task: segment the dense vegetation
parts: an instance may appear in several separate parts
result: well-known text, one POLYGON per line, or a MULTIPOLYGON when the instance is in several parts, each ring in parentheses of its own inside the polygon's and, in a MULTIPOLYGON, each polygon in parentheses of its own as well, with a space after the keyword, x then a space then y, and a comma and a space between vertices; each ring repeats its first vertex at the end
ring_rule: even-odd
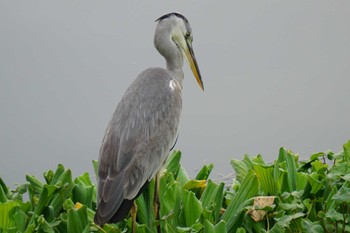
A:
MULTIPOLYGON (((160 179, 160 218, 156 220, 153 209, 154 189, 155 183, 151 182, 150 186, 137 200, 137 232, 157 232, 157 228, 164 232, 202 232, 206 233, 241 232, 350 232, 350 140, 344 146, 340 153, 322 152, 311 155, 307 161, 300 161, 297 155, 282 147, 274 163, 268 165, 260 155, 253 157, 246 156, 241 160, 232 159, 231 163, 236 176, 229 188, 222 182, 214 182, 208 178, 214 165, 205 165, 191 181, 180 163, 181 152, 175 151, 167 161, 166 168, 160 179)), ((11 191, 0 177, 0 232, 131 232, 131 217, 117 224, 108 224, 101 228, 93 223, 93 218, 96 207, 96 188, 87 173, 73 179, 70 171, 59 164, 56 170, 44 172, 44 182, 33 176, 27 174, 25 183, 11 191)))

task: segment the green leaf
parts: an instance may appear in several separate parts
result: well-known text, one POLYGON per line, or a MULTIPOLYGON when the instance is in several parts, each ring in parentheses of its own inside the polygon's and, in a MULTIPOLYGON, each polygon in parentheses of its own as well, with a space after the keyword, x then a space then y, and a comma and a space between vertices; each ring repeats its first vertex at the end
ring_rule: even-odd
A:
POLYGON ((343 214, 342 214, 338 212, 334 209, 330 209, 326 214, 325 217, 329 219, 334 222, 339 221, 345 220, 344 219, 344 218, 343 214))
POLYGON ((236 231, 236 233, 246 233, 245 229, 241 227, 239 227, 236 231))
POLYGON ((222 233, 227 232, 226 224, 225 222, 221 220, 221 221, 218 222, 215 226, 215 232, 218 233, 222 233))
POLYGON ((311 161, 318 160, 319 157, 321 157, 325 156, 325 153, 323 152, 319 152, 312 154, 310 157, 310 159, 311 161))
POLYGON ((333 197, 332 199, 337 202, 340 203, 344 202, 349 203, 350 203, 350 188, 348 188, 343 185, 333 197))
POLYGON ((200 216, 202 212, 202 208, 201 204, 193 192, 185 190, 182 191, 183 197, 183 213, 185 221, 187 227, 189 227, 193 225, 198 221, 200 216))
POLYGON ((177 181, 179 182, 181 186, 184 186, 187 182, 191 181, 190 180, 187 173, 183 167, 181 166, 179 169, 177 177, 177 181))
POLYGON ((190 191, 196 189, 204 189, 206 187, 207 181, 205 180, 191 180, 189 181, 185 184, 183 185, 183 189, 190 191))
POLYGON ((304 190, 308 183, 308 178, 309 174, 302 172, 298 172, 295 178, 296 180, 296 190, 304 190))
POLYGON ((293 221, 295 219, 303 217, 305 214, 301 212, 296 213, 291 215, 285 215, 280 218, 275 218, 277 222, 277 224, 284 228, 288 227, 292 220, 293 221))
POLYGON ((167 172, 171 172, 174 175, 175 179, 176 179, 179 169, 181 165, 180 166, 181 152, 179 151, 174 151, 168 158, 164 167, 165 167, 167 172))
POLYGON ((275 160, 274 175, 274 180, 278 181, 278 185, 280 189, 280 193, 287 191, 287 192, 291 192, 295 190, 297 186, 295 178, 297 175, 297 169, 296 162, 299 158, 291 152, 282 147, 279 152, 279 156, 277 160, 276 162, 275 160))
POLYGON ((256 173, 259 183, 264 195, 276 195, 277 193, 277 188, 276 183, 273 176, 274 166, 272 165, 268 166, 260 164, 257 164, 253 166, 256 173))
POLYGON ((206 220, 204 222, 204 233, 216 233, 214 225, 210 222, 210 221, 206 220))
POLYGON ((51 233, 55 233, 51 224, 47 222, 47 221, 42 214, 41 216, 39 216, 37 223, 38 223, 37 230, 39 232, 51 233))
POLYGON ((240 182, 242 182, 244 178, 247 175, 248 171, 253 170, 253 165, 254 165, 252 161, 249 157, 248 155, 245 155, 243 159, 243 160, 232 159, 231 161, 231 165, 235 171, 236 175, 236 179, 240 182))
POLYGON ((41 194, 38 202, 36 206, 35 205, 34 213, 32 216, 30 221, 29 224, 33 223, 35 217, 41 215, 44 209, 52 199, 55 191, 57 190, 57 187, 55 186, 45 184, 43 187, 43 190, 41 194))
POLYGON ((258 192, 258 188, 259 184, 256 176, 251 170, 246 176, 243 181, 239 189, 232 199, 222 217, 222 220, 226 222, 226 224, 228 232, 232 232, 236 231, 239 226, 240 215, 245 207, 249 205, 251 202, 250 198, 256 196, 258 192))
POLYGON ((96 191, 94 186, 91 181, 88 173, 84 173, 75 179, 74 182, 75 186, 74 186, 72 194, 73 194, 73 201, 75 202, 79 202, 85 205, 89 208, 92 208, 92 202, 97 199, 96 198, 96 191))
POLYGON ((19 205, 17 202, 13 201, 9 201, 5 203, 0 203, 0 229, 5 229, 3 230, 9 229, 15 226, 15 223, 13 219, 11 218, 10 217, 10 213, 13 209, 14 208, 19 205))
MULTIPOLYGON (((176 232, 176 226, 180 226, 180 212, 182 196, 182 193, 180 185, 177 181, 174 180, 172 173, 167 173, 161 177, 160 190, 160 216, 161 222, 162 232, 176 232)), ((185 225, 185 223, 182 224, 185 225)))
MULTIPOLYGON (((153 224, 155 220, 154 205, 154 198, 155 180, 153 179, 149 184, 149 185, 135 202, 137 206, 137 211, 138 223, 140 224, 144 224, 151 229, 154 227, 153 224)), ((160 193, 160 190, 157 191, 160 193)))
POLYGON ((1 177, 0 178, 0 203, 3 203, 7 201, 8 188, 7 187, 1 177))
POLYGON ((311 188, 312 188, 310 192, 313 194, 317 193, 322 187, 323 189, 323 185, 321 181, 319 181, 319 174, 313 173, 308 176, 307 177, 309 184, 310 182, 311 188))
POLYGON ((87 209, 85 205, 78 209, 74 208, 73 208, 68 211, 67 226, 68 233, 70 233, 83 232, 88 225, 87 209))
MULTIPOLYGON (((214 226, 210 221, 206 220, 205 219, 203 226, 204 233, 223 233, 227 232, 226 225, 224 221, 221 221, 214 226)), ((244 230, 243 232, 245 232, 244 230)))
POLYGON ((62 208, 64 202, 68 197, 71 193, 75 185, 72 179, 72 175, 70 170, 68 169, 64 169, 63 165, 59 165, 56 171, 52 180, 52 182, 58 189, 57 191, 48 205, 52 206, 54 212, 54 216, 58 216, 62 208))
POLYGON ((98 175, 98 161, 96 160, 92 160, 92 162, 95 174, 96 180, 99 176, 98 175))
POLYGON ((201 170, 198 173, 195 179, 196 180, 207 180, 214 166, 213 164, 211 164, 203 166, 201 170))
POLYGON ((218 221, 219 216, 222 205, 224 193, 223 191, 224 187, 224 183, 221 183, 218 185, 213 182, 214 181, 208 180, 207 186, 202 195, 200 200, 202 204, 203 209, 204 209, 210 212, 212 217, 211 221, 216 222, 218 221))
POLYGON ((344 161, 349 162, 350 162, 350 139, 348 142, 343 145, 344 155, 344 161))
POLYGON ((317 160, 311 163, 312 167, 312 171, 317 172, 315 173, 321 174, 323 175, 326 171, 328 169, 328 165, 326 164, 325 164, 319 160, 317 160))
POLYGON ((275 224, 270 230, 270 231, 267 232, 269 233, 277 233, 286 232, 279 224, 275 224))
POLYGON ((137 227, 136 232, 139 233, 148 233, 149 232, 146 225, 144 224, 139 225, 141 224, 137 225, 137 227))
POLYGON ((314 233, 322 233, 324 232, 323 228, 320 224, 319 222, 311 222, 310 220, 306 219, 302 219, 301 221, 301 225, 303 232, 314 233))
POLYGON ((33 192, 38 194, 42 192, 43 188, 43 184, 42 183, 39 179, 34 176, 28 175, 26 175, 26 179, 29 184, 28 189, 31 189, 33 192))

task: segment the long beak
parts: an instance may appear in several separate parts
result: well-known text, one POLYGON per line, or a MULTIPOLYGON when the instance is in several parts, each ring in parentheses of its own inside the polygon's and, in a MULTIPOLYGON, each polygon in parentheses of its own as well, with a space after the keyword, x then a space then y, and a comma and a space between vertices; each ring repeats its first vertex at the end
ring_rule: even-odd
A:
POLYGON ((200 72, 200 71, 198 67, 197 61, 194 54, 193 49, 190 43, 188 42, 186 42, 187 46, 184 48, 184 52, 186 56, 188 62, 195 77, 201 89, 204 91, 204 87, 200 72))

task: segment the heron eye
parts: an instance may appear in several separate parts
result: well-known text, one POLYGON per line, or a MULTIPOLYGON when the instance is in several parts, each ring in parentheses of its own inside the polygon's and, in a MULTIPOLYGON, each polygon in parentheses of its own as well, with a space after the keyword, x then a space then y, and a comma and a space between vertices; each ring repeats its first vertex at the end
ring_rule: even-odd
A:
POLYGON ((188 31, 185 35, 185 40, 189 42, 190 43, 192 43, 193 38, 192 37, 191 33, 189 32, 188 31))

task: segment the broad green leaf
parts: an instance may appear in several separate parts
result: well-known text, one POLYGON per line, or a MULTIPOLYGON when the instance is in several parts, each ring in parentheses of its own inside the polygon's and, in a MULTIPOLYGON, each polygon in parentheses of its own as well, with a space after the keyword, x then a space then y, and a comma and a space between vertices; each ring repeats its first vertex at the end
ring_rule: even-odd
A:
POLYGON ((176 178, 180 185, 183 186, 188 182, 190 181, 190 180, 187 173, 183 167, 181 165, 178 172, 177 178, 176 178))
POLYGON ((176 226, 179 226, 180 224, 179 220, 182 196, 181 188, 178 182, 174 180, 172 173, 167 173, 161 178, 160 189, 160 213, 161 225, 164 232, 176 232, 176 226))
POLYGON ((220 212, 222 205, 224 193, 223 191, 224 187, 224 183, 220 183, 219 185, 215 183, 210 180, 208 180, 207 186, 202 195, 200 201, 201 199, 203 209, 205 209, 211 212, 212 214, 212 220, 216 222, 218 220, 220 212))
POLYGON ((268 232, 269 233, 280 233, 285 232, 284 228, 282 228, 279 224, 275 224, 268 232))
POLYGON ((183 189, 190 191, 194 189, 199 189, 197 188, 204 189, 206 187, 207 181, 205 180, 191 180, 187 182, 183 187, 183 189))
POLYGON ((7 201, 7 196, 2 186, 0 184, 0 203, 3 203, 7 201))
POLYGON ((41 193, 43 189, 43 184, 37 177, 29 175, 26 175, 26 179, 29 184, 28 189, 30 189, 35 193, 41 193))
MULTIPOLYGON (((153 179, 149 184, 149 185, 143 192, 136 200, 135 202, 137 206, 137 210, 138 222, 140 224, 146 224, 149 228, 153 228, 155 217, 154 202, 155 180, 153 179)), ((159 195, 160 194, 160 190, 158 190, 159 195)))
POLYGON ((72 192, 73 196, 73 201, 75 202, 79 202, 85 205, 89 208, 93 207, 92 206, 92 202, 96 200, 96 191, 94 186, 91 181, 88 173, 84 173, 78 177, 74 180, 75 185, 72 192))
POLYGON ((307 177, 309 183, 310 183, 312 190, 311 188, 311 193, 314 194, 318 192, 322 187, 323 189, 323 185, 322 182, 319 181, 319 175, 315 173, 313 173, 308 176, 307 177))
POLYGON ((328 165, 326 164, 325 164, 319 160, 315 160, 315 161, 311 163, 312 167, 312 171, 313 171, 319 174, 324 174, 327 169, 328 169, 328 165))
POLYGON ((323 152, 319 152, 312 154, 310 157, 310 159, 311 161, 318 160, 319 157, 321 157, 325 156, 325 153, 323 152))
POLYGON ((304 190, 308 182, 308 178, 309 174, 302 172, 298 172, 296 175, 295 180, 296 178, 296 190, 304 190))
POLYGON ((319 222, 311 222, 310 220, 306 219, 302 219, 301 221, 301 225, 303 232, 314 233, 322 233, 324 232, 323 228, 320 224, 319 222))
POLYGON ((194 230, 190 227, 181 227, 177 226, 176 229, 177 230, 172 232, 183 233, 191 232, 192 233, 192 230, 194 230))
POLYGON ((181 156, 181 152, 179 151, 174 151, 168 158, 164 167, 166 168, 167 172, 170 172, 175 176, 173 177, 177 178, 178 172, 181 165, 180 162, 181 156))
POLYGON ((211 164, 207 165, 203 166, 203 167, 198 173, 195 179, 196 180, 207 180, 214 166, 213 164, 211 164))
POLYGON ((280 191, 281 193, 286 191, 289 192, 296 190, 296 186, 297 187, 295 178, 297 175, 297 169, 296 162, 298 158, 298 157, 293 154, 289 151, 282 147, 279 152, 279 156, 277 160, 275 162, 274 175, 274 179, 282 181, 280 183, 281 190, 280 191), (280 178, 281 174, 283 177, 282 180, 280 178), (281 171, 285 171, 283 172, 281 173, 281 171))
POLYGON ((326 214, 325 217, 329 219, 334 222, 339 221, 345 220, 344 219, 344 218, 343 214, 342 214, 338 212, 334 209, 330 209, 326 214))
POLYGON ((59 188, 53 197, 49 205, 52 206, 54 212, 54 216, 58 216, 62 208, 64 202, 71 193, 75 185, 72 179, 72 175, 70 170, 68 169, 64 169, 63 165, 59 165, 55 174, 52 180, 52 183, 56 185, 54 186, 59 188))
POLYGON ((347 175, 342 176, 342 178, 345 182, 346 181, 350 182, 350 174, 345 174, 347 175))
POLYGON ((52 199, 57 188, 56 186, 50 185, 45 184, 43 187, 43 190, 41 194, 38 202, 34 210, 34 214, 33 214, 29 223, 30 224, 33 222, 35 217, 41 215, 44 209, 52 199))
POLYGON ((291 215, 285 215, 280 218, 275 218, 277 222, 277 224, 284 228, 289 226, 290 223, 295 219, 303 217, 305 214, 301 212, 296 213, 291 215))
POLYGON ((343 145, 344 155, 344 161, 349 162, 350 162, 350 139, 348 142, 343 145))
POLYGON ((41 216, 39 216, 37 223, 38 223, 37 230, 39 232, 51 233, 55 233, 55 231, 53 229, 52 225, 50 225, 44 217, 42 214, 41 216))
POLYGON ((253 165, 254 165, 252 161, 249 157, 248 155, 245 155, 243 159, 243 160, 232 159, 231 161, 231 165, 235 171, 236 175, 236 179, 240 182, 242 182, 244 178, 247 175, 248 171, 253 170, 253 165))
POLYGON ((0 178, 0 203, 3 203, 7 201, 8 188, 7 187, 1 177, 0 178))
POLYGON ((204 222, 204 226, 203 224, 204 228, 204 233, 216 233, 216 231, 213 224, 209 221, 205 219, 204 222))
POLYGON ((225 222, 221 220, 221 221, 218 222, 215 226, 215 232, 218 233, 223 233, 227 232, 226 224, 225 222))
POLYGON ((182 191, 183 199, 183 213, 185 220, 186 226, 189 227, 193 225, 198 221, 200 216, 202 212, 202 208, 201 204, 193 192, 185 190, 182 191))
POLYGON ((239 227, 236 231, 236 233, 246 233, 245 229, 241 227, 239 227))
POLYGON ((98 174, 98 161, 96 160, 92 160, 92 162, 93 166, 96 179, 99 177, 98 174))
POLYGON ((232 232, 236 231, 239 226, 239 218, 241 213, 245 207, 249 205, 252 201, 249 199, 257 195, 258 191, 258 188, 259 184, 256 176, 251 170, 246 176, 243 181, 240 188, 232 199, 230 203, 222 217, 222 218, 226 223, 227 228, 228 232, 232 232))
POLYGON ((343 185, 333 197, 332 199, 337 202, 340 203, 344 202, 349 203, 350 203, 350 188, 348 188, 343 185))
MULTIPOLYGON (((205 233, 225 233, 227 232, 226 225, 224 221, 221 221, 214 226, 210 221, 206 220, 204 220, 203 228, 204 232, 205 233)), ((245 233, 245 231, 242 232, 245 233)))
POLYGON ((137 227, 136 232, 139 233, 148 233, 149 232, 146 225, 144 224, 140 224, 142 225, 137 225, 137 227))
POLYGON ((347 174, 350 174, 350 162, 341 161, 336 163, 335 163, 330 170, 328 175, 330 179, 334 179, 334 180, 338 179, 343 176, 347 174))
POLYGON ((276 195, 277 193, 277 188, 276 183, 273 176, 274 166, 272 165, 268 166, 260 164, 257 164, 253 166, 256 173, 257 178, 264 195, 276 195))
POLYGON ((332 208, 334 208, 335 202, 333 199, 333 197, 337 192, 337 187, 333 186, 333 187, 331 186, 329 190, 326 190, 328 191, 324 193, 324 197, 325 201, 324 206, 325 204, 325 209, 328 210, 332 208))
POLYGON ((88 225, 87 209, 86 206, 83 206, 78 209, 74 208, 73 208, 68 211, 67 227, 68 233, 72 233, 83 232, 88 225))
POLYGON ((11 218, 10 217, 10 213, 15 207, 19 205, 17 202, 13 201, 9 201, 5 203, 0 203, 0 229, 5 229, 3 230, 9 229, 15 226, 15 223, 13 219, 11 218))
POLYGON ((30 209, 25 207, 26 204, 24 202, 22 205, 22 203, 17 206, 14 207, 10 212, 10 218, 13 219, 14 222, 18 231, 23 232, 24 232, 26 228, 27 219, 26 212, 22 209, 30 209))
POLYGON ((96 193, 94 187, 92 186, 85 186, 81 184, 76 184, 74 187, 73 192, 72 190, 73 200, 75 202, 79 202, 85 205, 90 208, 92 207, 92 201, 96 199, 95 194, 96 193))
MULTIPOLYGON (((50 174, 50 178, 48 182, 48 184, 54 184, 59 185, 58 183, 62 181, 62 179, 65 179, 66 177, 65 173, 67 173, 67 171, 62 164, 58 164, 56 171, 52 174, 53 175, 51 179, 51 172, 49 170, 47 174, 50 174)), ((45 177, 45 174, 44 175, 45 177)))

